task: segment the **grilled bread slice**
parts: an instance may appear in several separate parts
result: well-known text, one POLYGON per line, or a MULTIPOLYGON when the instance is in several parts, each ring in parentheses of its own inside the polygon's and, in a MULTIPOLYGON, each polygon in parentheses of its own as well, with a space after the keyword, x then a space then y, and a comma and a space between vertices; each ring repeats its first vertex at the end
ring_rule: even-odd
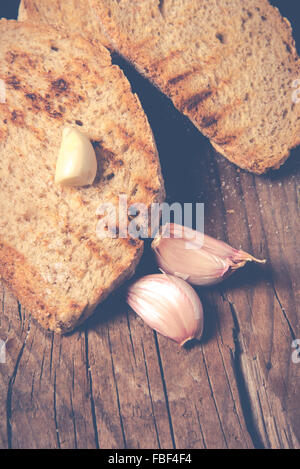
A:
POLYGON ((96 233, 98 207, 103 203, 112 203, 117 210, 120 194, 127 197, 128 205, 140 201, 148 206, 163 199, 164 191, 158 155, 150 127, 138 99, 131 91, 130 85, 120 69, 111 64, 109 52, 102 46, 97 49, 81 37, 69 36, 48 26, 0 20, 0 79, 6 88, 6 100, 0 104, 0 275, 12 289, 21 302, 45 328, 61 333, 72 329, 90 315, 96 305, 133 273, 143 251, 143 241, 130 238, 99 238, 96 233), (73 126, 81 130, 92 142, 96 152, 98 171, 95 181, 91 186, 76 188, 57 185, 54 181, 56 164, 64 126, 73 126))
POLYGON ((291 149, 300 143, 300 105, 292 101, 294 79, 300 78, 300 66, 289 22, 265 0, 141 0, 90 0, 93 9, 98 15, 101 24, 116 50, 136 66, 136 68, 172 99, 176 107, 190 118, 195 125, 206 135, 217 150, 239 166, 255 173, 262 173, 271 168, 278 168, 287 158, 291 149))
POLYGON ((106 36, 100 32, 98 19, 90 7, 89 3, 85 0, 21 0, 19 9, 18 18, 19 21, 41 22, 46 23, 58 29, 66 29, 71 34, 79 34, 89 41, 109 47, 109 42, 106 36))

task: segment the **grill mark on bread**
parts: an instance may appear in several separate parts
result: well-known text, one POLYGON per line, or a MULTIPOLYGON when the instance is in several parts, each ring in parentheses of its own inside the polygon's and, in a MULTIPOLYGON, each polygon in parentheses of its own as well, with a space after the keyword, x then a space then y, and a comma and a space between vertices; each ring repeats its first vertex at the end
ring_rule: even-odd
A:
POLYGON ((60 96, 59 95, 67 92, 69 88, 69 84, 62 78, 59 78, 54 81, 51 82, 51 89, 56 92, 56 96, 60 96))
POLYGON ((193 95, 183 102, 183 109, 185 109, 188 111, 190 111, 195 108, 201 103, 203 102, 210 97, 213 93, 213 91, 209 89, 207 89, 193 95))
POLYGON ((11 51, 10 51, 8 52, 7 53, 5 59, 8 63, 13 64, 17 56, 17 54, 16 54, 11 51))
POLYGON ((201 123, 202 128, 207 128, 217 124, 220 117, 217 115, 210 115, 202 118, 201 123))
MULTIPOLYGON (((222 120, 231 112, 237 110, 242 103, 241 99, 237 98, 232 103, 225 106, 220 110, 218 112, 212 113, 207 112, 206 115, 203 111, 202 115, 196 115, 195 118, 198 124, 209 137, 215 141, 215 137, 217 137, 218 131, 216 127, 220 122, 222 120)), ((240 134, 243 132, 239 132, 240 134)))
POLYGON ((24 71, 24 65, 25 67, 34 69, 36 68, 37 62, 35 58, 29 53, 20 51, 19 50, 16 50, 12 51, 8 51, 6 54, 5 59, 7 63, 13 64, 16 62, 20 62, 20 66, 21 64, 24 71))
MULTIPOLYGON (((54 108, 54 100, 51 100, 51 96, 47 93, 44 97, 37 93, 27 93, 25 90, 25 98, 30 101, 34 109, 41 110, 42 108, 53 118, 62 118, 65 111, 65 106, 58 104, 58 110, 54 108)), ((76 121, 77 125, 83 125, 82 121, 76 121)), ((70 101, 73 102, 72 96, 69 95, 70 101)), ((74 95, 75 101, 76 99, 76 95, 74 95)), ((58 93, 56 96, 60 95, 58 93)))
POLYGON ((237 136, 235 135, 231 135, 220 138, 214 138, 214 142, 219 145, 227 145, 231 143, 235 140, 236 140, 237 136))
POLYGON ((151 63, 151 65, 149 68, 154 71, 155 70, 162 66, 163 66, 171 60, 178 57, 182 52, 183 51, 179 49, 174 51, 173 51, 166 56, 167 57, 162 57, 160 58, 156 61, 151 63))
POLYGON ((73 232, 72 234, 70 231, 71 236, 78 242, 80 243, 84 243, 84 246, 88 249, 91 254, 91 257, 95 257, 103 263, 108 263, 112 261, 112 258, 107 251, 103 248, 103 244, 97 244, 97 242, 93 241, 88 234, 81 233, 77 232, 73 232))
POLYGON ((54 109, 52 109, 52 107, 50 103, 46 103, 44 108, 47 113, 48 113, 50 117, 54 118, 55 119, 64 117, 62 116, 64 115, 60 112, 54 109))
POLYGON ((138 139, 137 138, 133 139, 132 135, 129 134, 127 129, 124 127, 120 125, 116 125, 114 131, 118 131, 118 137, 122 138, 127 145, 131 148, 133 148, 144 153, 144 155, 152 159, 154 155, 154 151, 152 147, 148 147, 144 140, 138 139))
POLYGON ((24 115, 22 111, 18 110, 13 110, 11 114, 11 119, 12 123, 19 126, 23 126, 24 124, 24 115))
POLYGON ((33 93, 29 93, 24 96, 32 101, 36 101, 37 99, 37 95, 33 93))
MULTIPOLYGON (((189 113, 193 116, 196 111, 195 108, 200 104, 206 103, 206 105, 209 98, 213 98, 219 94, 223 89, 223 88, 232 83, 238 74, 234 75, 234 71, 227 77, 222 79, 219 84, 217 88, 208 88, 196 93, 185 100, 181 101, 179 99, 175 99, 176 96, 173 96, 175 103, 181 111, 189 113)), ((193 73, 198 71, 194 70, 193 73)), ((172 90, 171 93, 172 96, 172 90)))
POLYGON ((10 86, 14 89, 17 90, 21 88, 21 84, 19 79, 14 75, 6 79, 6 84, 10 86))
POLYGON ((167 84, 172 85, 174 85, 182 81, 186 78, 191 75, 195 72, 194 70, 190 70, 186 72, 178 75, 168 80, 167 84))
POLYGON ((100 251, 100 246, 96 243, 90 239, 89 239, 87 243, 85 244, 89 250, 90 250, 93 255, 94 256, 95 256, 100 260, 107 263, 111 262, 112 260, 111 256, 105 251, 104 252, 103 246, 100 251))
POLYGON ((225 52, 219 53, 219 48, 215 48, 215 52, 202 60, 201 65, 195 65, 191 66, 190 70, 188 70, 171 78, 166 81, 166 89, 170 85, 175 86, 176 84, 181 82, 187 78, 201 72, 205 68, 206 73, 208 73, 212 67, 213 69, 225 59, 229 57, 232 53, 231 49, 227 48, 225 52))
MULTIPOLYGON (((102 141, 93 141, 91 142, 95 150, 97 156, 106 162, 109 167, 115 169, 119 168, 123 166, 124 166, 124 161, 121 159, 119 153, 118 155, 111 149, 107 148, 104 146, 102 141)), ((129 145, 125 144, 127 145, 125 146, 129 148, 129 145)))

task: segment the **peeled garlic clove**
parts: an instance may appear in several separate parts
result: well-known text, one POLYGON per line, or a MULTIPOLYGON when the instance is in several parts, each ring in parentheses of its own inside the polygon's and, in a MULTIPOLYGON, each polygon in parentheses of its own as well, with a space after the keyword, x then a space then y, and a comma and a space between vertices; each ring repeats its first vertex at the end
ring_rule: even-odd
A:
POLYGON ((152 246, 155 252, 157 262, 160 268, 165 272, 183 278, 190 283, 197 285, 204 286, 212 285, 220 282, 229 276, 235 270, 245 265, 246 261, 266 262, 256 259, 246 252, 235 249, 223 242, 204 234, 200 234, 193 230, 174 224, 168 224, 163 227, 161 235, 154 239, 152 246), (165 237, 166 233, 169 237, 165 237))
POLYGON ((72 127, 66 127, 63 131, 62 141, 57 162, 55 178, 55 182, 67 186, 80 186, 91 185, 94 181, 97 171, 97 162, 94 149, 90 141, 83 133, 72 127))
POLYGON ((172 276, 164 274, 152 274, 144 277, 135 282, 128 290, 127 301, 130 306, 145 322, 149 326, 161 334, 174 340, 181 346, 194 338, 200 339, 203 332, 203 310, 201 302, 194 289, 182 279, 172 276))

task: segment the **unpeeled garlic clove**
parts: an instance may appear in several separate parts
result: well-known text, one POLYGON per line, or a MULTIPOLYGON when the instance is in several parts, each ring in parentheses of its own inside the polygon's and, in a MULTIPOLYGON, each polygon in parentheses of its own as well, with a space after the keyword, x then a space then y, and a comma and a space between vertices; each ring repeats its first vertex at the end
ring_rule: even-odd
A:
POLYGON ((94 149, 89 139, 82 133, 78 130, 72 127, 66 127, 63 131, 62 140, 56 167, 55 182, 67 186, 80 186, 91 185, 94 181, 97 171, 97 161, 94 149))
POLYGON ((235 249, 225 243, 186 227, 172 223, 164 225, 161 235, 154 239, 152 246, 155 252, 157 262, 160 268, 166 273, 175 275, 187 281, 192 284, 203 286, 213 285, 220 282, 226 278, 237 269, 244 266, 249 261, 253 261, 263 263, 267 262, 264 260, 259 260, 247 253, 243 251, 235 249))
POLYGON ((145 322, 149 326, 161 334, 172 339, 181 346, 193 338, 200 339, 203 332, 203 310, 201 302, 194 289, 182 279, 172 276, 164 274, 154 274, 148 275, 136 281, 128 290, 127 301, 130 306, 145 322))

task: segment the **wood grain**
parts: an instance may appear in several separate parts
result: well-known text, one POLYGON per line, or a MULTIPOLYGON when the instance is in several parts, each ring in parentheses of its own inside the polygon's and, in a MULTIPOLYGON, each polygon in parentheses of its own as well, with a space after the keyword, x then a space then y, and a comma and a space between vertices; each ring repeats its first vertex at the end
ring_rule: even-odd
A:
MULTIPOLYGON (((205 333, 201 343, 188 349, 180 349, 177 345, 149 329, 124 303, 121 290, 100 305, 93 317, 73 334, 63 337, 48 333, 40 328, 3 284, 0 290, 0 339, 7 340, 6 364, 0 364, 0 448, 275 448, 300 448, 300 365, 292 362, 292 340, 300 339, 299 220, 300 149, 295 150, 284 167, 265 176, 255 176, 238 169, 216 153, 189 121, 178 113, 169 101, 138 75, 120 57, 113 60, 122 66, 139 96, 153 128, 161 159, 169 202, 205 202, 205 231, 268 261, 266 266, 249 265, 219 286, 197 290, 203 302, 205 314, 205 333)), ((136 276, 154 272, 156 268, 148 245, 136 276)))

